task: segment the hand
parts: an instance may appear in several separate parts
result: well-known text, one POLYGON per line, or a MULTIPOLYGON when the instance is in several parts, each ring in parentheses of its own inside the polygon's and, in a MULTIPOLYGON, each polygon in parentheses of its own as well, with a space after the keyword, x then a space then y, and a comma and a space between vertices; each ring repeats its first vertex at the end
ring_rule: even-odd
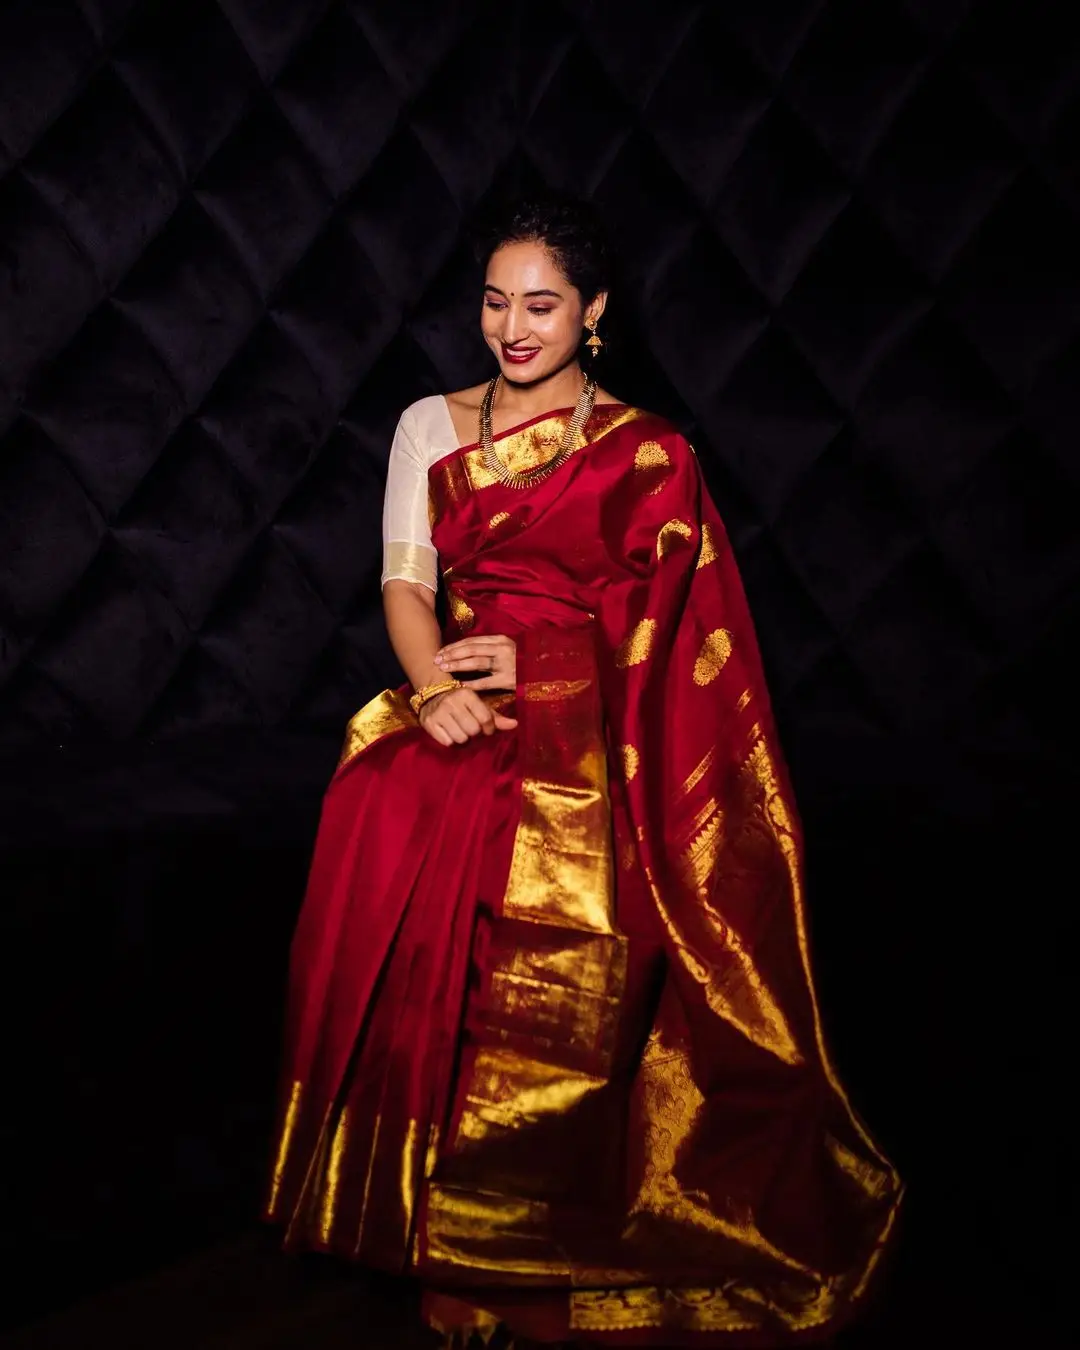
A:
POLYGON ((497 731, 508 731, 517 728, 517 720, 503 716, 488 706, 483 699, 470 688, 463 687, 434 697, 420 707, 419 718, 421 726, 441 745, 463 744, 476 735, 490 735, 497 731))
POLYGON ((436 653, 434 660, 437 667, 448 674, 477 671, 487 672, 483 677, 468 680, 468 688, 475 690, 487 689, 510 690, 516 688, 516 644, 512 638, 498 635, 468 638, 449 644, 436 653))

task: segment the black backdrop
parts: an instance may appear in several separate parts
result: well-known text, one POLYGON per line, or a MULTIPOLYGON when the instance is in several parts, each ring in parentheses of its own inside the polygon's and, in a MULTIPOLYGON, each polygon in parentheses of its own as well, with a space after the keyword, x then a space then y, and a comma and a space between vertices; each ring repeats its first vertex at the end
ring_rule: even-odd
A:
POLYGON ((909 1177, 913 1199, 894 1303, 914 1325, 965 1321, 994 1285, 994 1317, 1047 1327, 1072 1271, 1054 1241, 1073 1142, 1062 1110, 1072 823, 1080 393, 1080 48, 1071 6, 1037 0, 741 0, 533 4, 460 0, 0 0, 0 779, 4 936, 3 1261, 17 1318, 246 1225, 256 1204, 272 1095, 284 961, 318 809, 346 716, 396 675, 378 611, 379 507, 390 430, 404 402, 485 375, 465 229, 491 195, 540 181, 591 196, 608 214, 634 297, 608 381, 622 396, 671 414, 693 437, 741 560, 809 833, 811 894, 826 1015, 852 1093, 909 1177))

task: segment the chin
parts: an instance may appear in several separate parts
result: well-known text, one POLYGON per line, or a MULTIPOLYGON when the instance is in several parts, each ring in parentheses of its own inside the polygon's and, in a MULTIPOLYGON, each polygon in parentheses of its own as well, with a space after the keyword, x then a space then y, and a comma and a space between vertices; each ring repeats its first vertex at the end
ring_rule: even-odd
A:
POLYGON ((498 366, 504 380, 508 383, 521 386, 533 385, 559 374, 564 365, 556 359, 542 355, 534 358, 530 362, 521 364, 506 361, 496 352, 498 366))
POLYGON ((512 364, 499 361, 499 367, 505 382, 510 384, 522 386, 536 384, 555 372, 550 368, 536 367, 534 363, 523 365, 512 364))

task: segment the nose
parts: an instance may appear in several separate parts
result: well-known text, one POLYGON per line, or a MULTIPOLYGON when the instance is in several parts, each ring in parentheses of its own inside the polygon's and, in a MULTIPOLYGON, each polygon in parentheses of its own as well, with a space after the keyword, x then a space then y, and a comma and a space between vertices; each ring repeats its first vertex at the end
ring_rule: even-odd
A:
POLYGON ((502 339, 508 346, 512 346, 520 342, 528 333, 527 315, 516 304, 512 304, 506 309, 502 335, 502 339))

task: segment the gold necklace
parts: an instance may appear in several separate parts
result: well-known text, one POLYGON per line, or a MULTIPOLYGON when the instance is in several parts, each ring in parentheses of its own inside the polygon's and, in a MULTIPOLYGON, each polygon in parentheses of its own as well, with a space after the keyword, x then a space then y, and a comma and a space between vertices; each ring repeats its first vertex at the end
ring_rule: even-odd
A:
POLYGON ((511 469, 500 460, 495 450, 492 432, 492 412, 495 395, 502 377, 500 373, 490 381, 481 403, 479 418, 480 443, 483 451, 483 462, 490 473, 500 482, 509 487, 521 489, 534 485, 544 480, 575 453, 577 440, 593 409, 597 388, 596 381, 586 377, 575 408, 565 427, 559 448, 549 461, 533 468, 517 471, 511 469))

